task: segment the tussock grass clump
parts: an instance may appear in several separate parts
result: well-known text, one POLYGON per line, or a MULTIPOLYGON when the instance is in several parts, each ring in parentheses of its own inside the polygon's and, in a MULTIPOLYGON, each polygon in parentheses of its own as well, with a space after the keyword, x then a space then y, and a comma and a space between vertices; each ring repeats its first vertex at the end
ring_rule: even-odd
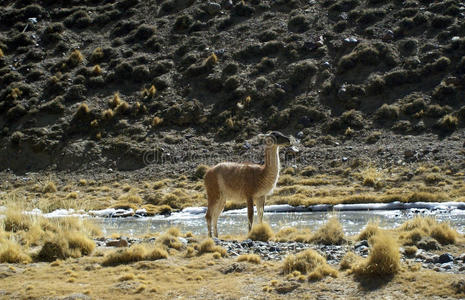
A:
POLYGON ((23 250, 19 244, 13 240, 10 240, 0 239, 0 263, 28 263, 32 261, 31 257, 23 252, 23 250))
POLYGON ((85 103, 81 103, 78 108, 76 112, 76 116, 84 116, 89 114, 90 112, 90 110, 87 104, 85 103))
POLYGON ((259 264, 261 260, 259 255, 253 254, 243 254, 239 256, 238 255, 237 261, 239 262, 243 262, 243 261, 252 263, 257 264, 259 264))
POLYGON ((289 255, 284 259, 282 270, 284 274, 289 274, 297 271, 303 274, 309 274, 308 279, 313 281, 315 280, 319 280, 329 275, 336 278, 338 274, 337 271, 329 266, 326 261, 319 253, 312 249, 308 249, 299 253, 296 255, 289 255))
POLYGON ((57 192, 57 188, 54 182, 53 181, 49 181, 49 183, 48 181, 44 187, 43 186, 42 192, 45 193, 53 193, 57 192))
POLYGON ((414 192, 407 196, 406 201, 407 202, 439 202, 443 201, 447 199, 447 195, 443 193, 439 193, 421 192, 414 192))
POLYGON ((163 124, 163 118, 157 117, 159 116, 155 116, 152 120, 152 126, 155 127, 159 126, 162 122, 163 124))
POLYGON ((267 223, 264 222, 260 224, 255 224, 253 225, 251 230, 248 234, 248 238, 252 240, 265 242, 273 238, 274 234, 271 228, 267 223))
POLYGON ((340 262, 340 269, 343 270, 347 270, 352 268, 361 258, 353 252, 351 251, 350 251, 346 253, 340 262))
POLYGON ((198 255, 201 255, 207 253, 212 253, 216 252, 220 253, 223 257, 226 256, 227 252, 223 247, 215 245, 213 239, 209 238, 207 239, 206 239, 200 244, 198 252, 198 255))
POLYGON ((344 236, 343 229, 337 217, 331 217, 323 226, 319 228, 311 238, 311 242, 320 244, 331 245, 339 245, 345 242, 346 240, 344 236))
POLYGON ((381 276, 395 275, 400 269, 400 256, 399 247, 395 239, 391 235, 384 231, 381 231, 375 235, 370 239, 371 249, 370 253, 367 259, 364 260, 352 268, 352 270, 356 275, 363 276, 368 276, 372 275, 381 276))
POLYGON ((8 209, 5 214, 5 217, 3 221, 4 229, 6 231, 11 232, 24 231, 28 231, 32 226, 32 220, 30 216, 21 213, 20 210, 14 209, 8 209))
POLYGON ((120 249, 107 255, 103 260, 102 265, 107 266, 112 266, 131 263, 144 260, 154 260, 163 259, 168 257, 167 251, 157 246, 140 244, 137 244, 125 249, 120 249))
POLYGON ((275 234, 275 240, 279 242, 286 242, 290 241, 303 242, 309 241, 311 237, 311 233, 309 229, 307 229, 299 230, 293 227, 285 227, 281 229, 275 234))
POLYGON ((401 225, 398 229, 401 233, 400 237, 405 245, 415 245, 421 238, 426 237, 430 237, 436 240, 443 245, 452 244, 456 243, 460 235, 455 229, 451 228, 450 224, 446 222, 439 223, 434 217, 429 217, 417 216, 413 219, 407 221, 401 225))
POLYGON ((56 235, 44 243, 38 255, 39 260, 46 261, 53 261, 57 259, 64 259, 69 257, 73 257, 75 258, 91 254, 95 247, 95 242, 82 233, 77 231, 67 231, 56 235))
POLYGON ((83 62, 84 58, 82 54, 79 50, 77 50, 77 49, 73 51, 68 58, 67 62, 70 67, 74 67, 83 62))
POLYGON ((458 126, 458 119, 456 116, 450 115, 446 115, 440 119, 436 124, 438 128, 444 131, 454 131, 458 126))
POLYGON ((370 220, 364 228, 359 234, 357 237, 358 242, 359 241, 363 240, 367 240, 373 236, 380 232, 379 223, 379 221, 375 220, 370 220))

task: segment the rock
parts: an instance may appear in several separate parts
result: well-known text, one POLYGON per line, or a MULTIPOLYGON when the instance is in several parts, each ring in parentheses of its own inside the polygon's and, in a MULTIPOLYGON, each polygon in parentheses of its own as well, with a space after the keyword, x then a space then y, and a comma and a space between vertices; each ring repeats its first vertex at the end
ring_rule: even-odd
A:
POLYGON ((418 241, 416 246, 421 249, 428 250, 438 250, 441 248, 439 244, 436 240, 429 237, 425 237, 427 238, 423 238, 419 241, 418 241))
POLYGON ((206 10, 211 16, 216 15, 221 9, 221 5, 217 3, 213 2, 208 2, 206 5, 206 10))
POLYGON ((392 30, 387 30, 383 36, 382 40, 383 39, 385 41, 389 41, 393 40, 394 36, 394 34, 392 30))
POLYGON ((451 254, 447 253, 445 253, 441 255, 438 258, 437 263, 443 264, 446 263, 453 262, 454 258, 451 254))
POLYGON ((355 242, 354 249, 360 248, 358 247, 364 246, 368 247, 369 245, 368 246, 368 242, 367 240, 364 240, 360 241, 356 243, 355 242))
POLYGON ((457 260, 461 260, 461 261, 465 262, 465 253, 463 253, 457 257, 456 258, 457 260))
POLYGON ((453 265, 453 263, 451 262, 447 263, 445 263, 441 264, 441 268, 445 270, 449 270, 452 269, 453 265))
POLYGON ((275 288, 277 292, 281 294, 285 294, 291 292, 300 286, 300 284, 293 282, 284 282, 280 284, 275 288))
POLYGON ((188 240, 187 239, 182 237, 178 237, 178 240, 185 245, 189 244, 188 243, 188 240))
POLYGON ((108 240, 105 245, 107 246, 105 247, 128 247, 129 245, 128 241, 125 239, 119 239, 117 240, 108 240))
POLYGON ((224 274, 228 274, 234 272, 242 272, 246 269, 246 265, 238 263, 234 263, 230 265, 222 268, 221 267, 220 272, 224 274))

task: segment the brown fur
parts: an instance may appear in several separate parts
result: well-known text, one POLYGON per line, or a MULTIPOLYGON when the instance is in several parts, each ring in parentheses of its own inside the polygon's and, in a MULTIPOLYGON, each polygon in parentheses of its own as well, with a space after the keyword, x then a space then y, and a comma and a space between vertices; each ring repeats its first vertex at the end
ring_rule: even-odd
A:
POLYGON ((264 205, 267 195, 272 193, 277 181, 279 174, 279 146, 275 144, 266 146, 265 155, 265 165, 233 163, 221 163, 209 169, 206 173, 204 180, 207 193, 208 203, 208 209, 206 215, 209 236, 212 237, 212 224, 213 222, 214 235, 218 237, 217 226, 217 220, 225 205, 226 199, 243 201, 247 201, 249 228, 249 232, 253 223, 253 206, 255 201, 257 208, 259 222, 262 223, 264 205))

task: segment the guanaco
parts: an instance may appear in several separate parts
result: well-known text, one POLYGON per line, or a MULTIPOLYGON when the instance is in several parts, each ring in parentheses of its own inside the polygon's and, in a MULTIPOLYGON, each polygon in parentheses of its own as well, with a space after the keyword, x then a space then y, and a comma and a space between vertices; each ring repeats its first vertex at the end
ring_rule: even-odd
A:
POLYGON ((204 180, 208 201, 208 208, 205 216, 207 224, 209 237, 212 237, 212 225, 213 223, 214 236, 218 237, 217 221, 219 216, 223 210, 227 199, 231 200, 242 201, 246 200, 247 204, 248 226, 248 231, 252 229, 254 210, 254 202, 257 208, 258 221, 262 224, 263 218, 264 206, 267 196, 272 194, 278 180, 280 168, 279 147, 289 145, 291 142, 290 138, 277 131, 266 134, 261 134, 258 136, 264 138, 265 142, 265 160, 264 165, 245 163, 223 162, 216 165, 207 170, 204 180))

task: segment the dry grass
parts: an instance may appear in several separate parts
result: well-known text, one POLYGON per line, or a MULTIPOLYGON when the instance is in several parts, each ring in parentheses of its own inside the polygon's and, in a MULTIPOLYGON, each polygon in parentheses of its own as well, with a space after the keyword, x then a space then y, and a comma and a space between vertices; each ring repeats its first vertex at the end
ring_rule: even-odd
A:
POLYGON ((398 229, 400 233, 400 238, 404 245, 415 245, 421 238, 426 237, 430 237, 436 239, 440 243, 444 245, 451 244, 455 244, 460 236, 458 232, 450 226, 450 224, 446 222, 439 222, 433 217, 429 217, 417 216, 413 219, 407 221, 401 225, 398 229))
POLYGON ((391 235, 384 231, 380 231, 370 239, 371 248, 369 256, 364 260, 352 268, 352 270, 356 275, 363 276, 368 276, 372 275, 381 276, 387 276, 396 274, 400 269, 400 254, 397 242, 391 235))
POLYGON ((369 221, 362 231, 361 231, 357 237, 358 242, 359 241, 363 240, 367 240, 376 234, 380 232, 379 223, 379 221, 375 220, 369 220, 369 221))
POLYGON ((321 227, 315 232, 310 241, 314 243, 329 245, 340 245, 346 241, 343 231, 342 225, 340 223, 337 217, 333 216, 321 227))
POLYGON ((213 253, 217 252, 221 254, 222 257, 226 256, 227 252, 223 247, 215 245, 213 239, 209 238, 201 242, 200 247, 199 245, 198 255, 202 255, 206 253, 213 253))
POLYGON ((281 229, 275 234, 275 240, 279 242, 286 242, 291 241, 302 242, 306 242, 310 240, 311 238, 311 233, 309 229, 303 229, 299 230, 293 227, 285 227, 281 229))
POLYGON ((136 244, 126 249, 121 249, 106 255, 101 265, 108 266, 112 266, 131 263, 139 261, 148 260, 154 260, 163 259, 168 257, 167 251, 157 246, 151 245, 140 244, 136 244))
POLYGON ((47 182, 43 188, 43 193, 53 193, 57 192, 57 188, 54 182, 52 181, 48 181, 50 182, 47 182))
POLYGON ((342 270, 346 270, 350 269, 355 266, 355 264, 359 262, 361 258, 353 252, 352 251, 348 251, 344 256, 340 262, 340 269, 342 270))
POLYGON ((239 256, 238 255, 237 261, 239 262, 243 262, 243 261, 256 264, 259 264, 261 260, 259 255, 253 254, 243 254, 239 256))
POLYGON ((31 257, 27 253, 26 255, 21 247, 16 241, 0 238, 0 263, 28 263, 32 261, 31 257))
POLYGON ((255 224, 253 225, 251 230, 248 234, 248 238, 252 240, 266 242, 273 238, 274 234, 271 228, 267 223, 264 222, 260 224, 255 224))
POLYGON ((309 274, 308 279, 311 280, 319 280, 329 275, 333 277, 337 277, 338 272, 327 264, 325 258, 324 258, 314 250, 309 249, 299 253, 295 255, 289 255, 285 258, 283 263, 282 270, 284 274, 289 274, 295 271, 298 271, 303 274, 309 274))
POLYGON ((96 236, 101 234, 100 230, 92 223, 88 221, 76 218, 47 219, 40 216, 21 214, 22 209, 21 206, 10 207, 6 210, 0 231, 0 239, 5 239, 5 249, 2 249, 5 257, 12 261, 14 256, 13 253, 19 253, 16 257, 22 261, 29 261, 33 259, 41 261, 50 261, 58 258, 63 259, 70 257, 80 257, 84 255, 90 255, 95 247, 95 242, 88 237, 96 236), (38 247, 38 252, 34 254, 29 253, 31 247, 38 247))

